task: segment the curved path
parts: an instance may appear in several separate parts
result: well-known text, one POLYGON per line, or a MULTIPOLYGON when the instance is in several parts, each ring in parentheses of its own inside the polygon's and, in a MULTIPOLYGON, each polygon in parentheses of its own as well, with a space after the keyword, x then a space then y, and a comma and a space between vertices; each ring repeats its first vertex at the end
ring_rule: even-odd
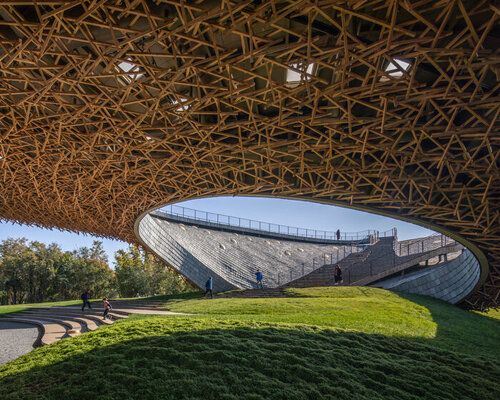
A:
POLYGON ((23 323, 0 320, 0 366, 19 357, 29 352, 34 348, 34 344, 39 336, 39 330, 35 326, 23 323))

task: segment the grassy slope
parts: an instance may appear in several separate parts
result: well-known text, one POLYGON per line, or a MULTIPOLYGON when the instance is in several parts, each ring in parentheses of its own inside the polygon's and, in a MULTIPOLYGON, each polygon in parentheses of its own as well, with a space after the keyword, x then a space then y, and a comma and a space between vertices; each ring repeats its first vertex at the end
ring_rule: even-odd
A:
POLYGON ((459 310, 447 304, 417 297, 411 300, 377 289, 329 288, 296 290, 294 298, 259 300, 246 299, 190 300, 168 300, 171 309, 201 313, 195 316, 139 317, 121 321, 93 332, 38 349, 0 368, 0 384, 4 399, 78 399, 90 397, 101 399, 410 399, 500 399, 500 391, 497 382, 500 370, 497 364, 499 321, 459 310), (454 340, 447 332, 453 328, 466 336, 465 342, 477 344, 467 349, 453 344, 454 340), (480 346, 480 339, 486 335, 493 335, 493 344, 480 346), (457 346, 460 352, 449 351, 457 346))
POLYGON ((180 302, 175 300, 165 303, 171 310, 221 318, 254 321, 299 323, 353 330, 366 333, 422 339, 445 349, 469 354, 500 358, 500 323, 476 314, 464 311, 445 302, 426 297, 401 294, 374 288, 354 287, 289 289, 288 293, 297 297, 266 299, 222 299, 206 300, 200 299, 180 302))

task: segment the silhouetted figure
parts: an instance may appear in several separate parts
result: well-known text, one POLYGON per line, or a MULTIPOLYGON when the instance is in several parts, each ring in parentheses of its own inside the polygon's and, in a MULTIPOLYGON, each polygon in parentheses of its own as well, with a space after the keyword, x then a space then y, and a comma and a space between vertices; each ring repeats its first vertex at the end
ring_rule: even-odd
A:
POLYGON ((89 309, 91 309, 91 305, 89 301, 90 297, 90 294, 88 288, 81 296, 82 302, 83 300, 82 310, 83 312, 86 305, 87 305, 89 309))
POLYGON ((206 290, 204 297, 206 297, 209 292, 211 297, 213 300, 213 288, 212 277, 209 277, 209 278, 206 282, 205 286, 206 290))
POLYGON ((259 269, 256 273, 257 283, 257 287, 261 286, 260 287, 262 290, 263 288, 263 284, 262 282, 263 276, 259 269))
POLYGON ((338 263, 335 267, 334 277, 335 283, 335 285, 338 285, 339 283, 343 283, 342 274, 342 272, 339 264, 338 263))
POLYGON ((340 240, 341 235, 340 230, 339 228, 336 232, 337 238, 337 240, 340 240))
POLYGON ((112 306, 111 305, 107 299, 108 298, 103 298, 104 308, 103 319, 106 319, 108 317, 108 313, 112 310, 112 306))

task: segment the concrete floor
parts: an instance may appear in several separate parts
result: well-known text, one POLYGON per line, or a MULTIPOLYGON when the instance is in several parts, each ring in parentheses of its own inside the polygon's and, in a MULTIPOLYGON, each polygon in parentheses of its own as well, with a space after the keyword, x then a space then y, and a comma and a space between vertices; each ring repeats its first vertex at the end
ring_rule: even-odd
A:
POLYGON ((0 366, 23 355, 33 350, 33 345, 38 337, 39 332, 37 327, 32 325, 22 323, 0 320, 0 366))

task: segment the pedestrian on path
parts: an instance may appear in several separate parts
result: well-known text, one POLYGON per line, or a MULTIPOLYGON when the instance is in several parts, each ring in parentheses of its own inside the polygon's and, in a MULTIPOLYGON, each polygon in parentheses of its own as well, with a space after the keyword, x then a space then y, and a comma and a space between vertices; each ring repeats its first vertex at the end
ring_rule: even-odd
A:
POLYGON ((262 271, 261 273, 259 269, 256 273, 257 285, 258 288, 260 286, 261 289, 263 289, 263 285, 262 281, 263 277, 262 271))
POLYGON ((206 282, 205 286, 206 290, 204 297, 206 297, 209 292, 211 297, 213 300, 213 288, 212 277, 210 276, 206 282))
POLYGON ((87 305, 89 309, 93 309, 91 307, 90 301, 89 303, 90 295, 88 288, 81 296, 81 298, 83 302, 82 309, 83 312, 86 305, 87 305))
POLYGON ((336 234, 337 236, 337 240, 340 240, 341 236, 341 234, 340 229, 337 229, 336 234))
MULTIPOLYGON (((111 305, 107 299, 108 298, 103 298, 104 308, 103 320, 108 318, 108 313, 112 310, 112 306, 111 305)), ((109 317, 110 319, 112 318, 110 317, 109 317)))
POLYGON ((339 264, 338 263, 335 267, 334 277, 335 283, 335 285, 338 285, 339 283, 343 283, 342 274, 342 272, 339 264))

